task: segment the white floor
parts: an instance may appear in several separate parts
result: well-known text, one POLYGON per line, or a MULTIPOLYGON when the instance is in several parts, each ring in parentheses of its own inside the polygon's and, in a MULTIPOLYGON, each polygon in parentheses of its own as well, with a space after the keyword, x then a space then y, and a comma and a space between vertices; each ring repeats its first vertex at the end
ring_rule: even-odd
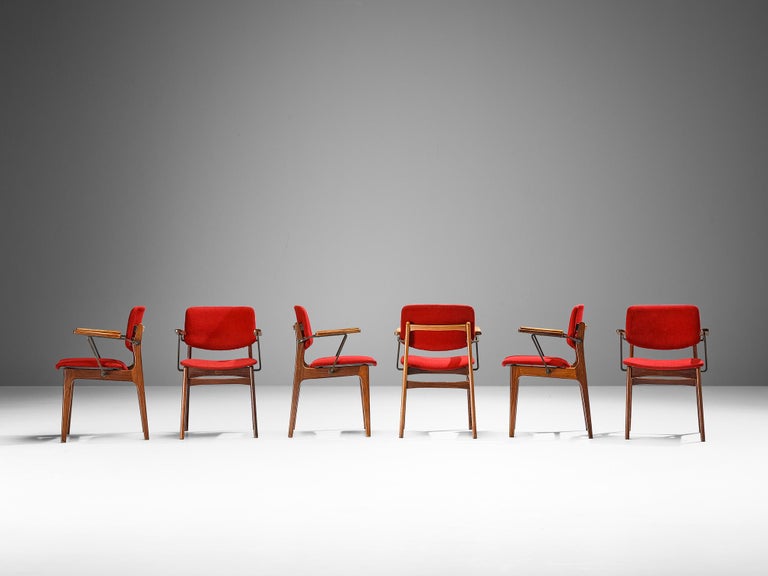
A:
POLYGON ((173 387, 150 388, 148 394, 151 441, 142 441, 135 392, 131 386, 76 388, 71 440, 59 443, 60 388, 0 388, 0 574, 75 575, 151 574, 374 575, 521 575, 768 574, 768 465, 768 387, 705 387, 706 443, 699 443, 692 388, 636 388, 632 440, 623 440, 623 387, 591 388, 595 439, 587 440, 576 386, 521 388, 517 438, 507 438, 508 388, 478 387, 478 440, 467 433, 465 395, 453 390, 410 391, 405 439, 398 440, 399 388, 383 387, 372 390, 373 437, 364 438, 358 390, 352 382, 341 387, 309 382, 303 389, 295 438, 286 438, 290 390, 277 387, 257 388, 260 439, 252 439, 246 387, 194 388, 188 439, 177 440, 180 391, 173 387))

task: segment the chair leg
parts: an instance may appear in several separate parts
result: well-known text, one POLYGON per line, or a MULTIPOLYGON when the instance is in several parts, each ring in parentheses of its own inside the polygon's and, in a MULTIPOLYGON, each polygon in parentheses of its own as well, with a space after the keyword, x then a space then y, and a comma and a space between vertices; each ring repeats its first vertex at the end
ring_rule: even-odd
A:
POLYGON ((631 367, 627 367, 626 388, 626 398, 625 421, 625 439, 629 439, 630 435, 631 423, 632 401, 632 384, 631 367))
POLYGON ((468 420, 468 429, 472 431, 472 406, 469 387, 467 389, 467 398, 468 420))
POLYGON ((514 437, 516 422, 516 417, 518 401, 519 387, 519 374, 513 365, 510 369, 510 403, 509 426, 509 437, 514 437))
POLYGON ((370 398, 369 375, 368 367, 366 365, 360 374, 361 397, 365 432, 366 432, 366 437, 371 437, 370 412, 370 398))
POLYGON ((65 368, 62 401, 62 412, 61 435, 61 442, 65 443, 69 434, 71 419, 71 409, 74 380, 65 368))
POLYGON ((74 391, 75 387, 75 381, 73 377, 70 386, 68 402, 69 409, 68 410, 67 431, 67 435, 70 435, 71 431, 72 412, 73 406, 74 391))
POLYGON ((296 374, 294 378, 293 387, 291 408, 289 422, 288 437, 292 438, 294 433, 300 394, 300 388, 301 382, 300 375, 296 374))
POLYGON ((697 404, 700 438, 702 442, 705 442, 705 429, 704 424, 703 401, 702 393, 701 378, 700 372, 698 369, 696 372, 696 386, 697 404))
POLYGON ((256 406, 255 388, 255 384, 253 370, 251 370, 250 375, 250 389, 251 403, 252 419, 253 437, 258 439, 257 411, 256 406))
POLYGON ((185 437, 185 432, 188 428, 188 417, 189 395, 189 389, 187 368, 184 368, 183 375, 181 409, 180 433, 179 437, 183 440, 185 437))
POLYGON ((140 373, 136 375, 135 383, 137 391, 143 433, 145 441, 149 439, 149 432, 146 405, 146 399, 143 375, 140 373))
POLYGON ((586 374, 579 380, 578 380, 580 388, 585 422, 588 434, 588 438, 593 439, 593 434, 590 405, 588 390, 587 379, 586 374))
POLYGON ((475 398, 474 378, 473 373, 470 366, 469 379, 469 386, 470 412, 472 435, 473 439, 477 439, 476 405, 475 398))
POLYGON ((405 367, 403 371, 403 376, 401 398, 400 422, 399 429, 399 438, 403 438, 404 434, 405 419, 406 413, 407 387, 407 371, 405 367))

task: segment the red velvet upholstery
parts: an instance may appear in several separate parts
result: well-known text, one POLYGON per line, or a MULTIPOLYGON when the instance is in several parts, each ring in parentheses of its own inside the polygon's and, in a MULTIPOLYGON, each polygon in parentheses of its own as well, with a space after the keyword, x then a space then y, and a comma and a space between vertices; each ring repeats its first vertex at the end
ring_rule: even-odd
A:
POLYGON ((186 309, 184 340, 186 344, 195 348, 210 350, 232 350, 249 346, 256 341, 255 331, 256 327, 255 311, 252 307, 236 306, 199 306, 186 309))
MULTIPOLYGON (((77 368, 98 369, 99 366, 95 357, 89 357, 85 358, 65 358, 60 360, 56 365, 56 369, 65 368, 77 368)), ((127 370, 128 366, 123 362, 119 360, 110 358, 101 358, 100 361, 102 367, 112 369, 127 370)))
MULTIPOLYGON (((518 355, 514 356, 509 356, 504 359, 501 366, 521 365, 519 366, 544 366, 541 357, 536 355, 518 355)), ((557 357, 544 356, 547 365, 549 366, 561 368, 567 368, 572 366, 567 360, 557 357)))
POLYGON ((654 359, 635 357, 628 357, 623 360, 624 365, 633 367, 654 370, 675 371, 690 370, 692 369, 704 367, 704 361, 698 358, 662 359, 654 359))
POLYGON ((145 311, 145 306, 135 306, 130 312, 125 334, 126 334, 125 344, 128 349, 133 352, 133 345, 131 341, 134 334, 135 327, 142 322, 145 311))
POLYGON ((185 367, 215 371, 228 370, 233 370, 256 365, 258 363, 256 359, 252 358, 242 358, 222 360, 212 360, 193 358, 182 359, 180 364, 185 367))
MULTIPOLYGON (((576 335, 578 324, 583 321, 584 306, 583 304, 579 304, 572 309, 567 332, 568 336, 575 337, 576 335)), ((567 338, 566 341, 572 348, 576 349, 576 343, 571 338, 567 338)))
POLYGON ((626 315, 626 341, 641 348, 659 350, 672 350, 690 347, 698 343, 701 337, 700 317, 698 307, 691 305, 637 305, 628 307, 626 315))
POLYGON ((377 362, 374 358, 367 356, 350 355, 348 356, 339 356, 338 360, 335 356, 317 358, 308 365, 312 368, 333 366, 334 362, 338 366, 361 365, 376 366, 377 362))
POLYGON ((312 345, 313 341, 312 334, 313 334, 307 310, 303 306, 297 305, 294 308, 297 321, 302 327, 303 338, 307 338, 304 343, 304 348, 307 349, 312 345))
MULTIPOLYGON (((467 355, 461 356, 439 357, 427 357, 414 355, 410 354, 408 358, 409 368, 438 372, 462 369, 466 369, 469 364, 469 360, 467 355)), ((401 363, 405 360, 403 356, 401 363)))
MULTIPOLYGON (((470 321, 473 337, 475 333, 475 315, 472 307, 465 305, 421 304, 405 305, 401 312, 400 337, 405 339, 406 323, 417 324, 464 324, 470 321)), ((467 347, 465 331, 444 331, 438 332, 420 331, 411 334, 410 347, 423 350, 442 351, 455 350, 467 347)))

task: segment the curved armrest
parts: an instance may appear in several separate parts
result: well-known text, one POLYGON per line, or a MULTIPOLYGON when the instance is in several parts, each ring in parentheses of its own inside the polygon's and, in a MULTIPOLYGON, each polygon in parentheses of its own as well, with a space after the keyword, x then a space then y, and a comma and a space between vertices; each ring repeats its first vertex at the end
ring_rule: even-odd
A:
POLYGON ((360 333, 362 329, 355 327, 351 327, 349 328, 345 328, 325 330, 320 330, 316 331, 313 337, 342 336, 350 334, 360 333))
POLYGON ((118 330, 106 330, 102 329, 82 328, 76 328, 73 332, 74 334, 87 336, 90 337, 97 337, 115 339, 121 339, 127 337, 118 330))
POLYGON ((520 326, 518 329, 519 332, 537 335, 555 337, 559 337, 563 338, 567 337, 566 333, 562 330, 556 329, 541 328, 524 326, 520 326))

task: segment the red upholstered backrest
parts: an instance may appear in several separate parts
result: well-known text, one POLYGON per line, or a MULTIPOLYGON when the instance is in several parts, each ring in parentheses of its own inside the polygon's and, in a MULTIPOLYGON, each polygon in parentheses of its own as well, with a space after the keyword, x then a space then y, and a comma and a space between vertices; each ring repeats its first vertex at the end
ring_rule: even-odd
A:
MULTIPOLYGON (((405 339, 406 323, 434 325, 449 324, 464 324, 470 321, 472 334, 474 337, 475 327, 475 315, 472 307, 464 305, 424 304, 415 304, 402 307, 400 331, 401 338, 405 339)), ((445 351, 466 348, 466 335, 464 331, 441 331, 437 332, 425 331, 418 331, 410 335, 410 346, 422 350, 445 351)))
POLYGON ((255 342, 256 317, 254 309, 250 307, 238 306, 219 306, 215 307, 202 306, 187 308, 185 318, 185 342, 192 347, 210 350, 232 350, 245 347, 255 342))
POLYGON ((700 339, 700 320, 699 309, 692 305, 634 305, 627 309, 625 330, 626 338, 629 343, 642 348, 661 350, 671 350, 685 348, 695 345, 700 339))
POLYGON ((131 339, 134 334, 135 327, 142 322, 145 311, 145 306, 135 306, 130 312, 126 329, 126 335, 125 346, 131 351, 133 351, 133 346, 131 339))
MULTIPOLYGON (((578 324, 582 322, 583 318, 584 307, 583 303, 575 306, 572 310, 570 318, 567 332, 568 336, 572 337, 576 336, 578 324)), ((565 340, 572 348, 576 348, 576 343, 569 338, 565 340)))
POLYGON ((302 327, 302 337, 307 338, 304 343, 305 350, 313 344, 313 337, 311 339, 312 331, 307 311, 304 307, 297 305, 294 308, 297 321, 302 327))

